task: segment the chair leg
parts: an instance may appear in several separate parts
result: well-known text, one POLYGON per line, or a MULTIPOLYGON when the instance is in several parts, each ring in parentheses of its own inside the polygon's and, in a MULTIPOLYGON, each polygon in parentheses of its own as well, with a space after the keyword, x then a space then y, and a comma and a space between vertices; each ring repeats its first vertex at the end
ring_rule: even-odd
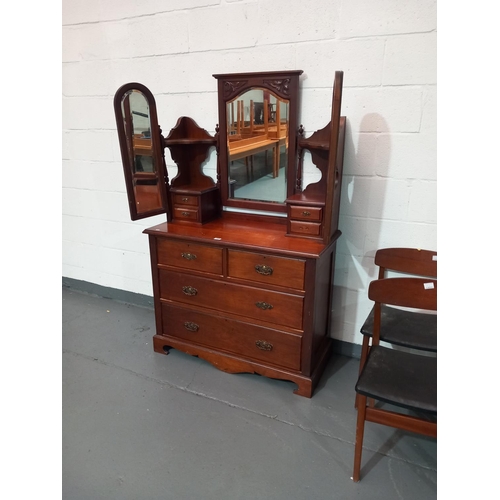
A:
MULTIPOLYGON (((360 365, 359 373, 360 375, 368 356, 369 350, 369 338, 367 335, 363 335, 363 341, 361 354, 360 365)), ((375 399, 369 398, 368 403, 370 407, 374 407, 375 403, 375 399)), ((356 397, 355 404, 355 408, 357 408, 357 404, 358 404, 357 398, 356 397)))
POLYGON ((367 358, 369 349, 369 339, 368 335, 363 335, 363 340, 360 361, 359 373, 360 375, 363 368, 367 358))
POLYGON ((362 395, 358 394, 357 401, 357 410, 358 412, 356 428, 356 436, 354 458, 354 465, 353 476, 352 478, 354 482, 359 482, 360 478, 360 471, 361 463, 362 449, 364 434, 366 411, 367 397, 362 395))
MULTIPOLYGON (((359 374, 360 375, 366 361, 367 355, 368 357, 369 345, 369 339, 367 335, 363 335, 363 339, 361 355, 360 359, 359 374)), ((359 407, 358 406, 358 395, 356 392, 355 404, 355 408, 359 407)))

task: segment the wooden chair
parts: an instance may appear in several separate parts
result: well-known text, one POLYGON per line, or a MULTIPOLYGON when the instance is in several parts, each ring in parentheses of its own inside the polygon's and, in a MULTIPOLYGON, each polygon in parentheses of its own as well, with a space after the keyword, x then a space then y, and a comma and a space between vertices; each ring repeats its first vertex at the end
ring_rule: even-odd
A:
MULTIPOLYGON (((382 327, 380 333, 380 341, 409 348, 432 352, 436 352, 437 315, 422 313, 403 310, 383 305, 381 309, 382 321, 382 327)), ((410 248, 385 248, 377 251, 375 255, 375 263, 379 268, 378 279, 386 278, 389 270, 416 276, 437 278, 437 252, 433 251, 410 248)), ((374 320, 374 307, 372 309, 361 329, 363 337, 360 365, 360 373, 368 356, 369 340, 372 336, 374 320)))
POLYGON ((380 333, 383 328, 382 305, 389 305, 433 311, 437 311, 437 280, 418 278, 398 278, 381 279, 372 282, 369 287, 369 298, 375 302, 373 330, 369 352, 355 387, 357 395, 357 418, 353 481, 359 482, 365 421, 381 424, 433 437, 437 437, 437 357, 430 357, 418 351, 408 352, 380 346, 380 333), (368 402, 369 398, 380 401, 405 409, 401 412, 372 406, 368 402))

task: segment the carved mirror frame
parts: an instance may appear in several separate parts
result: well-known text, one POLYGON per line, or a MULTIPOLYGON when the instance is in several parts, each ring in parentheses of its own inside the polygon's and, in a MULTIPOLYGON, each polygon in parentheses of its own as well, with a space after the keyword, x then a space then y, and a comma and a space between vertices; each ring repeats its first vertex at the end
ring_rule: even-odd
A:
POLYGON ((221 199, 223 207, 232 207, 236 209, 244 209, 286 213, 285 199, 295 193, 296 187, 296 161, 299 97, 299 76, 304 72, 300 70, 293 70, 290 71, 220 74, 213 74, 218 82, 219 141, 218 148, 218 155, 221 199), (266 90, 289 103, 289 113, 288 148, 286 178, 286 193, 283 202, 262 201, 230 197, 228 137, 228 129, 227 103, 247 91, 256 88, 266 90))
MULTIPOLYGON (((155 99, 147 87, 139 83, 127 83, 118 89, 114 97, 114 108, 125 180, 131 220, 136 220, 167 212, 168 219, 168 199, 166 167, 164 157, 164 142, 158 122, 155 99), (153 172, 136 173, 134 166, 136 161, 135 144, 129 97, 133 91, 142 93, 147 103, 149 114, 151 144, 147 148, 147 154, 152 157, 153 172), (151 192, 151 202, 143 203, 146 207, 142 211, 138 185, 151 192), (158 186, 156 191, 153 187, 158 186)), ((150 196, 147 191, 144 196, 150 196)))

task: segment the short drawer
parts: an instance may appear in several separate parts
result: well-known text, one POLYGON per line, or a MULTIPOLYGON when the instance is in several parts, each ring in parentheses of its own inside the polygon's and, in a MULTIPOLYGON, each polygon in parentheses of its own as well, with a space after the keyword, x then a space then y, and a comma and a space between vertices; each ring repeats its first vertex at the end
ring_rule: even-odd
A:
POLYGON ((305 260, 294 259, 264 254, 234 250, 228 250, 228 276, 257 282, 283 286, 301 290, 304 290, 305 260))
POLYGON ((174 207, 174 214, 176 218, 181 219, 190 220, 194 220, 194 221, 198 220, 198 211, 199 210, 190 208, 182 207, 174 207))
POLYGON ((291 294, 283 293, 247 286, 233 284, 192 275, 168 271, 159 269, 160 297, 167 300, 229 313, 302 330, 303 297, 291 294))
POLYGON ((159 238, 157 248, 158 264, 167 265, 187 269, 222 275, 222 268, 223 252, 222 248, 214 246, 210 246, 175 240, 159 238))
POLYGON ((301 337, 299 336, 218 316, 214 316, 196 311, 163 303, 162 308, 162 334, 171 336, 207 347, 227 351, 247 358, 270 363, 287 368, 296 370, 300 370, 301 337))
POLYGON ((319 236, 321 227, 321 223, 316 223, 301 221, 295 221, 291 220, 290 223, 290 229, 292 234, 310 235, 315 236, 319 236))
POLYGON ((291 206, 290 207, 290 217, 293 219, 297 219, 307 221, 322 221, 322 208, 318 207, 291 206))
POLYGON ((198 206, 199 204, 199 197, 195 196, 186 195, 182 195, 178 194, 173 196, 173 201, 174 205, 181 205, 198 206))

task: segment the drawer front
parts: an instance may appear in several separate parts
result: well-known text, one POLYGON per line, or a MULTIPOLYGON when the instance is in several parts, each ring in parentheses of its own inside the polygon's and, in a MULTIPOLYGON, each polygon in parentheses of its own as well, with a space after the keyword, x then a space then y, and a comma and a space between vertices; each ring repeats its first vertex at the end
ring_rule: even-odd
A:
POLYGON ((173 203, 176 205, 182 205, 197 206, 199 205, 198 200, 200 199, 196 196, 184 195, 174 195, 173 199, 173 203))
POLYGON ((190 208, 182 207, 175 207, 174 209, 174 213, 175 217, 179 219, 192 220, 196 221, 198 218, 198 211, 199 210, 190 208))
POLYGON ((231 352, 244 357, 296 370, 300 370, 301 337, 296 335, 225 318, 211 315, 162 303, 162 326, 163 334, 196 343, 204 346, 231 352))
POLYGON ((308 221, 322 221, 322 208, 316 207, 292 206, 290 206, 290 218, 308 221))
POLYGON ((228 276, 263 283, 284 286, 300 290, 304 290, 305 261, 282 257, 235 250, 228 250, 228 276))
POLYGON ((215 247, 174 240, 158 239, 158 263, 187 269, 222 275, 223 250, 219 247, 215 247))
POLYGON ((319 236, 320 232, 321 225, 319 223, 315 223, 302 221, 290 221, 291 233, 298 234, 306 235, 319 236))
POLYGON ((291 327, 297 329, 302 329, 303 297, 262 289, 228 283, 160 269, 160 297, 168 300, 227 312, 242 316, 267 322, 291 327))

